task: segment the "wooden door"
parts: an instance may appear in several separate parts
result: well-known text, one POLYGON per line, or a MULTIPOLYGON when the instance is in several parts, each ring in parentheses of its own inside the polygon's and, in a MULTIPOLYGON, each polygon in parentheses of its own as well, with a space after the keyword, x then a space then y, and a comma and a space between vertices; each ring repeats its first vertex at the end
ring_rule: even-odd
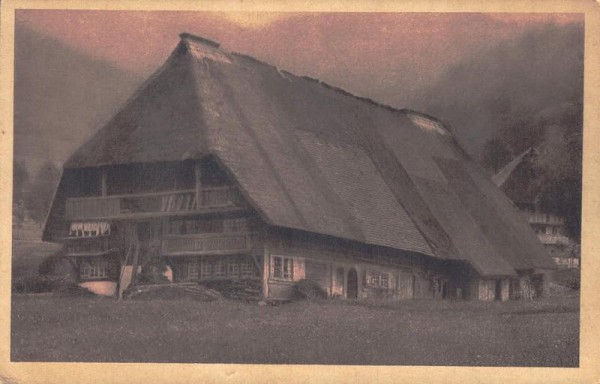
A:
POLYGON ((355 268, 351 268, 348 272, 347 283, 347 298, 358 298, 358 276, 357 272, 355 268))

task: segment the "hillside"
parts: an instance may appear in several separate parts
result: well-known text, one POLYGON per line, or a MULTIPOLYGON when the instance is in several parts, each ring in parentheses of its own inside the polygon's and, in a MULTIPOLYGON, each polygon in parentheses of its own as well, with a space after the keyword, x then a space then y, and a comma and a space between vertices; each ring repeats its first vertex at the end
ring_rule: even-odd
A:
POLYGON ((581 133, 581 107, 583 91, 583 29, 582 25, 556 26, 550 24, 530 31, 521 37, 501 44, 476 51, 448 68, 446 72, 413 99, 410 106, 436 116, 449 123, 463 145, 472 156, 479 158, 485 142, 495 137, 499 138, 508 145, 514 156, 531 145, 539 145, 545 140, 547 128, 553 125, 559 125, 563 134, 581 133))
POLYGON ((581 231, 581 204, 583 84, 583 25, 562 26, 547 25, 530 31, 518 39, 477 51, 450 68, 413 100, 414 107, 432 114, 447 122, 468 152, 492 173, 530 147, 535 147, 540 155, 536 160, 536 171, 517 188, 524 191, 536 187, 536 203, 542 210, 564 216, 570 236, 578 239, 581 231))
POLYGON ((59 166, 93 132, 112 116, 117 109, 134 91, 143 79, 139 76, 114 67, 107 63, 81 54, 55 40, 45 37, 17 23, 15 39, 15 112, 14 120, 15 140, 15 161, 24 163, 30 174, 34 174, 47 159, 59 166))

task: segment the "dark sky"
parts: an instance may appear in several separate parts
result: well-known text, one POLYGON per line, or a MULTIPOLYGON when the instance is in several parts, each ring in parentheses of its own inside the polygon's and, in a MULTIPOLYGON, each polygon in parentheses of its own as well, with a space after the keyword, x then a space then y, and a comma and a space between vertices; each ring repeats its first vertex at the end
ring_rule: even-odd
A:
POLYGON ((107 61, 119 68, 147 76, 163 62, 178 42, 178 34, 185 31, 220 42, 224 49, 248 54, 292 72, 317 78, 357 94, 402 108, 418 88, 430 83, 450 65, 478 49, 519 37, 527 30, 544 23, 583 23, 583 16, 575 14, 386 13, 248 13, 108 11, 79 11, 17 10, 16 21, 47 36, 52 37, 84 54, 107 61))

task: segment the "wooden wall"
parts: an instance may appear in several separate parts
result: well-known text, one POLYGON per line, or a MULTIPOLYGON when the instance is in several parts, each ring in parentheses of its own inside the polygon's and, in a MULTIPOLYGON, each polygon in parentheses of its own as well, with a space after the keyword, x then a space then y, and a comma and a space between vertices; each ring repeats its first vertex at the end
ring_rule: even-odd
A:
POLYGON ((268 298, 287 298, 294 294, 294 284, 303 279, 309 279, 318 283, 329 296, 345 296, 348 291, 348 274, 351 269, 356 270, 358 278, 358 298, 378 297, 388 297, 398 299, 423 298, 437 298, 433 291, 430 273, 427 269, 428 263, 424 262, 419 255, 401 252, 392 252, 388 250, 378 250, 360 245, 355 245, 338 240, 330 241, 308 234, 299 234, 285 231, 269 230, 266 237, 263 269, 264 275, 263 291, 268 298), (289 280, 274 277, 274 256, 293 259, 293 278, 289 280), (384 287, 367 285, 367 275, 386 274, 388 284, 384 287))

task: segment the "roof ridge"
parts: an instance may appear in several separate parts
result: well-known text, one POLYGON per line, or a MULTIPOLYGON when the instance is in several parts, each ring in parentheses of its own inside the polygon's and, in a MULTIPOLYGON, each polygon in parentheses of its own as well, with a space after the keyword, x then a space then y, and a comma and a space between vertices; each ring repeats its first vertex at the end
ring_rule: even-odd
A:
POLYGON ((179 35, 182 40, 189 40, 203 44, 219 50, 223 53, 232 55, 244 59, 252 61, 270 68, 274 69, 280 73, 284 73, 300 79, 310 81, 349 97, 366 102, 385 109, 403 114, 415 114, 432 120, 440 124, 452 135, 453 135, 447 124, 438 118, 424 112, 415 110, 408 108, 398 108, 382 102, 377 101, 371 98, 357 95, 340 87, 332 85, 319 79, 304 75, 298 75, 250 55, 244 53, 233 51, 227 51, 221 47, 219 42, 185 32, 179 35))
POLYGON ((220 43, 200 36, 195 35, 185 32, 179 34, 179 37, 183 40, 192 40, 192 41, 201 43, 215 48, 219 48, 220 47, 220 43))

